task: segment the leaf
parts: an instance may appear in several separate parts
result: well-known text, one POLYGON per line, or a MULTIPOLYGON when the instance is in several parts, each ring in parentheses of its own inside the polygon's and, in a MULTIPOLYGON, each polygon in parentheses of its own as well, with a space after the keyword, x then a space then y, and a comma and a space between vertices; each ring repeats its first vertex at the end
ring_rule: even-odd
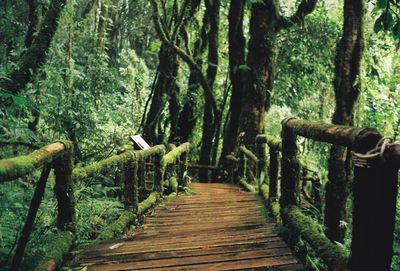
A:
POLYGON ((386 7, 387 3, 388 0, 377 0, 376 5, 378 8, 382 9, 386 7))
POLYGON ((246 65, 242 64, 244 65, 239 65, 238 69, 243 71, 250 70, 250 67, 246 65))
POLYGON ((382 30, 383 27, 382 22, 383 18, 382 20, 382 16, 380 16, 375 22, 373 28, 374 32, 377 33, 381 30, 382 30))
POLYGON ((12 95, 12 100, 13 100, 15 104, 20 105, 20 106, 25 104, 26 102, 26 100, 24 98, 17 96, 12 95))
POLYGON ((394 22, 392 14, 389 12, 383 14, 383 26, 385 30, 389 30, 393 26, 394 22))
POLYGON ((398 21, 394 26, 392 30, 394 37, 399 39, 400 37, 400 21, 398 21))
POLYGON ((123 243, 119 243, 115 244, 109 247, 110 250, 111 248, 111 250, 119 248, 123 246, 125 244, 123 243))

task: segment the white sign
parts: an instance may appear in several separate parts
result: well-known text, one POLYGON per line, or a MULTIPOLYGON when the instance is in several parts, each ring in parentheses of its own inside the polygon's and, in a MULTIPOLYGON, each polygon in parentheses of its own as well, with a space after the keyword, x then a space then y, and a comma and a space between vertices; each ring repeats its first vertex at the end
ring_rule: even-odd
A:
POLYGON ((145 150, 151 148, 147 142, 140 136, 142 135, 134 135, 129 137, 132 142, 138 146, 141 150, 145 150))

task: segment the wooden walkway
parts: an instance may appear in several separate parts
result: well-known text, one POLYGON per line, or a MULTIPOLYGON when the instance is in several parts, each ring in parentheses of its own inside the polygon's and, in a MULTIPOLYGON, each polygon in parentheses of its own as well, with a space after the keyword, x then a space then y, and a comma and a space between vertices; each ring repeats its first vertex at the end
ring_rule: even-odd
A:
POLYGON ((190 270, 271 270, 278 271, 303 270, 303 268, 284 242, 274 231, 275 224, 267 222, 262 212, 263 208, 254 195, 244 191, 236 186, 224 184, 192 184, 193 196, 179 196, 174 200, 164 206, 156 208, 152 215, 147 216, 144 228, 131 237, 103 242, 81 253, 79 266, 74 266, 78 270, 146 270, 167 271, 190 270))

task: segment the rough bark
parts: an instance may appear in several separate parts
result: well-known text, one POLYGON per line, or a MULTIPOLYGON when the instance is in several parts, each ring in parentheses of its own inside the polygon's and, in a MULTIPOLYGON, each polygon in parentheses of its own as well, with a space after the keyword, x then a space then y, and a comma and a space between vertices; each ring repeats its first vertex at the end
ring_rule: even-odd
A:
POLYGON ((248 47, 247 66, 245 73, 245 83, 241 114, 239 122, 239 131, 241 143, 254 150, 255 141, 255 137, 259 134, 263 133, 264 128, 263 123, 266 111, 270 105, 270 94, 272 90, 274 75, 274 69, 276 26, 279 16, 279 11, 275 1, 269 0, 264 0, 263 3, 254 3, 251 8, 250 33, 250 38, 248 47))
MULTIPOLYGON (((191 70, 188 81, 188 90, 186 98, 182 109, 179 116, 177 130, 177 141, 181 143, 189 141, 196 123, 196 117, 195 115, 197 100, 199 86, 200 86, 199 78, 195 70, 191 70)), ((197 61, 197 65, 202 66, 201 56, 207 47, 207 43, 206 41, 207 37, 208 19, 208 15, 204 14, 202 26, 199 32, 199 35, 195 43, 193 52, 193 56, 197 61)))
POLYGON ((39 22, 39 14, 40 14, 37 0, 26 0, 27 3, 29 8, 29 12, 28 17, 29 23, 27 32, 25 38, 25 45, 28 49, 30 47, 34 38, 34 35, 37 30, 37 29, 39 22))
MULTIPOLYGON (((334 82, 336 106, 332 119, 332 124, 349 125, 353 125, 354 106, 359 95, 361 85, 359 78, 363 47, 363 26, 364 4, 362 0, 346 0, 344 3, 344 23, 342 36, 337 48, 335 66, 335 77, 334 82)), ((348 150, 341 146, 332 146, 328 165, 329 171, 329 181, 326 187, 325 224, 327 228, 326 235, 333 241, 343 242, 345 234, 345 228, 340 226, 340 222, 347 220, 346 204, 349 193, 349 185, 353 179, 348 150)))
POLYGON ((159 76, 158 76, 150 106, 149 111, 147 114, 145 123, 144 124, 144 137, 148 142, 153 144, 157 144, 161 142, 162 133, 159 131, 157 131, 159 124, 161 120, 161 113, 165 107, 167 94, 170 93, 174 93, 176 85, 175 80, 179 68, 179 64, 176 53, 164 43, 163 43, 160 49, 159 56, 159 76))
POLYGON ((57 199, 57 228, 63 231, 67 230, 68 231, 74 232, 75 227, 74 223, 75 209, 74 193, 73 189, 72 176, 72 148, 70 147, 65 154, 58 158, 54 162, 54 167, 55 179, 54 192, 57 199))
MULTIPOLYGON (((212 91, 218 68, 218 48, 219 22, 220 0, 206 0, 205 2, 207 15, 209 20, 210 28, 208 35, 208 56, 207 79, 208 85, 212 91)), ((211 165, 211 152, 213 144, 213 140, 216 129, 216 117, 219 113, 213 109, 211 96, 207 95, 205 98, 203 119, 202 138, 202 145, 200 155, 199 164, 204 165, 211 165)), ((199 175, 200 180, 208 181, 208 170, 200 170, 199 175)))
POLYGON ((269 110, 275 70, 275 42, 276 36, 281 29, 300 23, 304 20, 305 16, 313 11, 316 4, 316 0, 303 0, 299 5, 294 15, 288 18, 280 15, 279 8, 279 2, 272 0, 265 0, 252 3, 251 8, 250 31, 250 36, 247 59, 244 75, 244 92, 242 102, 242 110, 240 114, 238 131, 240 136, 241 143, 252 149, 255 149, 255 136, 263 132, 263 122, 266 112, 269 110))
POLYGON ((239 125, 239 120, 241 109, 241 104, 243 92, 243 82, 242 77, 243 69, 241 68, 245 62, 245 40, 243 32, 243 21, 245 4, 246 0, 238 0, 236 1, 231 1, 230 4, 228 19, 229 23, 228 37, 229 41, 229 60, 230 78, 232 85, 232 90, 229 110, 230 116, 227 126, 226 131, 224 131, 224 138, 220 163, 224 168, 227 161, 226 161, 225 157, 230 153, 234 151, 237 141, 237 137, 239 125))
POLYGON ((18 63, 18 68, 16 69, 9 75, 9 79, 0 79, 0 87, 14 94, 16 94, 30 82, 37 70, 46 60, 46 55, 51 43, 53 37, 57 29, 59 18, 67 0, 53 0, 50 5, 40 29, 35 39, 33 40, 31 45, 25 53, 21 57, 18 63))

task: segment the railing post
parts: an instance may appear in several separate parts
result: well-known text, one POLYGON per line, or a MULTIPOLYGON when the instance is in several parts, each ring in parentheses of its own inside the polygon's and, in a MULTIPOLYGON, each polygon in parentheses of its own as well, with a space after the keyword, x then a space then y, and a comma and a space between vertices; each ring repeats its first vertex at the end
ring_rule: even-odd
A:
POLYGON ((239 155, 238 173, 238 178, 237 182, 239 183, 240 180, 244 178, 246 178, 247 174, 247 159, 246 155, 242 152, 240 150, 239 155))
POLYGON ((139 162, 138 171, 138 182, 139 182, 138 186, 144 190, 145 190, 146 172, 146 158, 140 158, 139 162))
POLYGON ((185 171, 187 174, 188 166, 188 154, 189 153, 185 152, 181 155, 180 159, 179 168, 179 174, 178 179, 179 185, 181 185, 183 187, 187 187, 188 183, 188 179, 185 175, 185 171))
MULTIPOLYGON (((383 157, 379 156, 374 159, 367 159, 367 163, 358 163, 355 160, 354 175, 353 223, 350 268, 351 271, 362 270, 390 270, 390 268, 393 252, 393 234, 395 225, 396 201, 398 186, 398 173, 399 163, 393 162, 387 154, 390 153, 390 149, 386 150, 383 157)), ((364 153, 371 149, 371 144, 366 147, 365 143, 360 145, 354 151, 358 153, 364 153)))
POLYGON ((72 155, 73 151, 72 148, 72 144, 68 142, 63 142, 66 148, 66 152, 54 161, 55 183, 54 189, 55 193, 58 203, 57 210, 58 208, 57 225, 58 229, 65 230, 74 231, 74 218, 75 212, 72 177, 72 155))
POLYGON ((162 151, 162 152, 155 154, 154 163, 154 175, 153 186, 153 190, 160 193, 161 194, 163 193, 164 179, 165 169, 165 165, 162 161, 162 159, 165 154, 165 150, 162 151))
POLYGON ((262 142, 258 142, 257 140, 256 144, 257 154, 258 159, 259 159, 257 167, 257 171, 256 176, 259 188, 260 188, 267 178, 266 169, 266 161, 265 148, 265 144, 262 142))
POLYGON ((137 157, 131 157, 130 161, 127 162, 125 166, 124 190, 125 204, 125 209, 128 210, 132 210, 136 213, 137 212, 138 204, 138 179, 137 175, 138 167, 138 162, 136 158, 137 157))
POLYGON ((269 149, 269 156, 270 154, 269 163, 269 172, 268 170, 269 178, 269 200, 270 202, 275 201, 278 197, 278 186, 279 166, 279 150, 274 147, 270 146, 269 149))
POLYGON ((296 135, 286 124, 290 119, 285 119, 282 123, 282 130, 281 134, 282 142, 282 157, 281 161, 282 165, 281 170, 281 197, 280 202, 282 209, 290 205, 299 205, 300 185, 299 179, 300 175, 300 169, 299 162, 297 158, 297 154, 296 135))
POLYGON ((26 218, 25 223, 21 232, 13 258, 10 266, 10 270, 18 270, 23 257, 26 246, 29 240, 29 237, 32 231, 38 210, 44 194, 47 181, 51 168, 49 165, 44 165, 40 178, 36 186, 29 208, 28 214, 26 218))

